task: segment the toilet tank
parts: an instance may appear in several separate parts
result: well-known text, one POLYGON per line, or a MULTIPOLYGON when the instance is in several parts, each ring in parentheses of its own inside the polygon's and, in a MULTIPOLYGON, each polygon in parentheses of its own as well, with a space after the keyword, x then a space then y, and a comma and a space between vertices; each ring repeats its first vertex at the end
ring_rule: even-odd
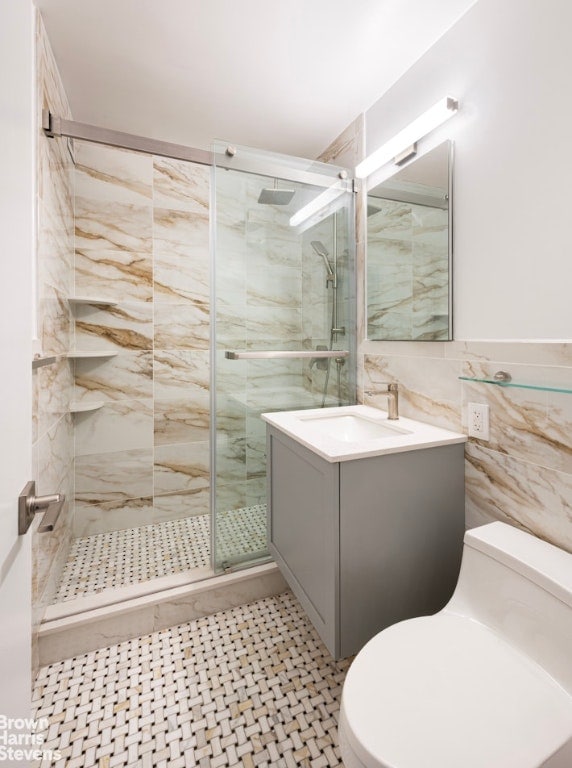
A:
POLYGON ((468 617, 485 625, 542 667, 572 696, 572 555, 532 535, 501 522, 495 522, 472 530, 465 533, 461 569, 456 589, 451 599, 443 611, 468 617))

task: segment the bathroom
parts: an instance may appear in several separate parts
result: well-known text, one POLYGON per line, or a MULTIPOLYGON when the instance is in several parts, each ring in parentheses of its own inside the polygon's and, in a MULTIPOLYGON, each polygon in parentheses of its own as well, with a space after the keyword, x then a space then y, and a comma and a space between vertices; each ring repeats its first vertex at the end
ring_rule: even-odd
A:
MULTIPOLYGON (((3 461, 6 517, 26 481, 36 478, 40 494, 64 493, 67 500, 54 533, 15 536, 10 522, 3 530, 2 609, 15 630, 2 637, 3 675, 12 699, 1 712, 24 713, 37 671, 61 664, 62 676, 75 669, 68 660, 87 654, 94 664, 82 673, 86 680, 116 661, 94 653, 114 646, 118 660, 147 635, 165 646, 168 629, 194 620, 206 648, 216 634, 285 632, 289 611, 300 617, 291 632, 320 667, 324 663, 295 603, 282 604, 282 614, 270 601, 287 589, 278 571, 255 543, 243 569, 240 551, 235 566, 210 578, 208 555, 189 580, 183 567, 170 574, 154 570, 152 593, 140 584, 98 585, 81 612, 69 607, 77 595, 53 602, 72 539, 103 536, 134 527, 208 518, 211 490, 211 349, 208 329, 214 312, 208 248, 214 211, 219 225, 224 184, 242 172, 217 168, 214 198, 208 165, 45 137, 30 127, 33 82, 39 103, 59 117, 72 119, 68 98, 58 77, 48 35, 27 3, 18 3, 13 33, 2 46, 5 72, 13 72, 18 94, 10 92, 19 121, 10 126, 2 160, 17 183, 3 199, 5 253, 37 250, 37 275, 26 265, 3 259, 3 347, 10 356, 5 370, 23 372, 6 378, 3 461), (106 206, 129 212, 116 240, 102 238, 97 215, 106 206), (87 358, 70 363, 61 356, 74 350, 95 352, 103 349, 120 353, 102 363, 87 358), (37 352, 60 359, 30 372, 30 357, 37 352), (116 306, 69 304, 68 296, 119 302, 116 306), (22 285, 37 286, 37 318, 32 321, 32 295, 22 300, 22 285), (105 406, 94 412, 70 413, 71 402, 94 405, 104 399, 105 406), (208 617, 228 610, 226 629, 215 627, 208 617), (177 286, 165 252, 177 253, 177 286), (178 267, 187 255, 193 258, 192 276, 178 267), (37 346, 30 350, 33 326, 41 330, 37 346), (266 613, 269 628, 262 631, 255 622, 266 613), (34 644, 31 666, 27 649, 29 633, 34 644), (17 173, 16 163, 27 163, 28 175, 17 173), (34 403, 37 425, 28 424, 34 403)), ((567 148, 572 112, 566 100, 570 63, 567 36, 572 13, 563 1, 476 0, 451 17, 450 26, 358 111, 350 115, 311 156, 349 170, 447 93, 460 100, 458 114, 419 143, 424 154, 448 139, 454 142, 454 220, 453 331, 451 341, 398 341, 367 338, 365 323, 366 223, 340 207, 336 221, 339 253, 354 251, 355 308, 350 293, 340 312, 348 334, 335 339, 335 348, 350 351, 342 370, 343 398, 386 410, 385 383, 398 381, 400 416, 467 434, 469 401, 490 406, 490 440, 469 439, 465 447, 465 527, 472 528, 500 519, 572 552, 571 410, 572 350, 567 252, 568 186, 567 148), (466 379, 488 379, 500 370, 535 388, 502 388, 466 379)), ((326 287, 327 269, 309 242, 322 241, 331 260, 335 232, 302 233, 295 262, 253 266, 254 294, 267 296, 271 312, 288 334, 267 339, 269 350, 292 339, 292 315, 304 315, 304 306, 280 305, 270 292, 277 284, 297 285, 294 273, 302 270, 319 331, 300 334, 315 346, 329 346, 331 284, 326 287)), ((253 472, 232 475, 225 485, 241 489, 240 509, 262 507, 264 492, 259 444, 250 444, 253 472)), ((291 167, 262 175, 246 191, 253 238, 271 210, 255 203, 261 188, 288 187, 291 167)), ((240 161, 242 145, 291 156, 297 152, 253 131, 251 140, 229 135, 240 161)), ((325 765, 336 765, 339 755, 325 711, 336 697, 327 689, 322 707, 325 765)), ((321 403, 324 370, 302 365, 305 386, 321 403)), ((293 739, 293 760, 324 760, 293 739)), ((241 375, 241 361, 214 361, 218 372, 241 375)), ((345 673, 344 661, 326 669, 337 692, 345 673)), ((245 411, 230 418, 250 423, 250 434, 264 435, 245 411)), ((189 634, 172 642, 188 654, 195 640, 189 634)), ((300 370, 286 359, 279 364, 290 381, 300 370)), ((336 403, 336 369, 331 365, 328 394, 336 403)), ((216 381, 216 407, 225 399, 224 381, 216 381)), ((231 333, 219 349, 242 349, 231 333)), ((231 259, 218 277, 233 280, 231 259)), ((269 369, 258 359, 262 390, 269 369)), ((38 3, 48 28, 50 3, 38 3)), ((105 756, 74 763, 105 765, 105 756)), ((118 130, 103 117, 87 121, 118 130)), ((166 671, 165 686, 176 684, 173 671, 166 671)), ((242 741, 237 763, 249 753, 242 741)), ((105 577, 118 575, 113 561, 105 577)), ((155 541, 138 546, 152 551, 155 541)))

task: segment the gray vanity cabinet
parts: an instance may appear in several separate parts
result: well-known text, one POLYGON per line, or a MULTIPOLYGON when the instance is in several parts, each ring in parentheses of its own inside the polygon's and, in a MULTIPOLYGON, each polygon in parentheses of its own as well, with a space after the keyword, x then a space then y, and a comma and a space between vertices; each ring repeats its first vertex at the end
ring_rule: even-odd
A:
POLYGON ((268 454, 268 505, 270 550, 287 582, 301 603, 333 657, 340 658, 354 654, 377 632, 400 620, 433 613, 441 609, 452 595, 459 571, 464 531, 464 444, 454 444, 330 463, 272 426, 267 424, 268 454))

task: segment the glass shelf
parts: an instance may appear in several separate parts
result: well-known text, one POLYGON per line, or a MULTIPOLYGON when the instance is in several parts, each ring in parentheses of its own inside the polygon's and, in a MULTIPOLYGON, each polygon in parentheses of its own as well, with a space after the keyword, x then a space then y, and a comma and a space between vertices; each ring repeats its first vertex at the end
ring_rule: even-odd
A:
POLYGON ((558 387, 554 386, 519 383, 511 380, 509 381, 497 380, 490 378, 484 378, 463 376, 459 376, 460 380, 468 381, 472 382, 490 384, 502 387, 522 388, 523 389, 552 392, 570 394, 572 394, 572 387, 558 387))

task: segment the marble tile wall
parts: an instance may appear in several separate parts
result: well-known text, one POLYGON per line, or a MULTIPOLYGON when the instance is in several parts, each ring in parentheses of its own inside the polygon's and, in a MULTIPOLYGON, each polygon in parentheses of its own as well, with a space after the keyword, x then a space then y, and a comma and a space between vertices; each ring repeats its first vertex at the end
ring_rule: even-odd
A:
POLYGON ((73 387, 71 366, 65 354, 70 348, 72 329, 70 307, 67 299, 73 288, 73 165, 67 141, 63 139, 47 139, 41 129, 41 109, 46 108, 63 117, 71 117, 67 100, 41 18, 38 14, 36 32, 37 128, 36 138, 37 161, 37 338, 43 354, 57 356, 55 363, 35 369, 33 373, 33 470, 37 494, 65 493, 66 501, 55 532, 38 534, 37 529, 40 517, 32 525, 33 579, 32 592, 33 630, 33 668, 37 668, 37 638, 40 622, 56 591, 59 577, 71 543, 74 504, 73 471, 73 425, 70 409, 73 387))
POLYGON ((400 386, 400 411, 402 415, 467 433, 467 407, 469 402, 488 403, 490 415, 490 441, 469 438, 466 448, 466 525, 472 527, 496 520, 511 523, 572 552, 572 394, 463 381, 459 377, 489 377, 499 370, 509 371, 514 382, 572 390, 572 344, 553 342, 458 342, 449 343, 429 342, 365 342, 361 357, 359 394, 361 402, 385 409, 385 399, 380 394, 386 381, 398 381, 400 386))
POLYGON ((112 352, 115 356, 75 360, 75 400, 83 404, 103 402, 101 409, 75 415, 76 535, 82 536, 209 512, 209 167, 76 141, 75 202, 75 295, 93 299, 93 304, 75 304, 74 350, 112 352))

